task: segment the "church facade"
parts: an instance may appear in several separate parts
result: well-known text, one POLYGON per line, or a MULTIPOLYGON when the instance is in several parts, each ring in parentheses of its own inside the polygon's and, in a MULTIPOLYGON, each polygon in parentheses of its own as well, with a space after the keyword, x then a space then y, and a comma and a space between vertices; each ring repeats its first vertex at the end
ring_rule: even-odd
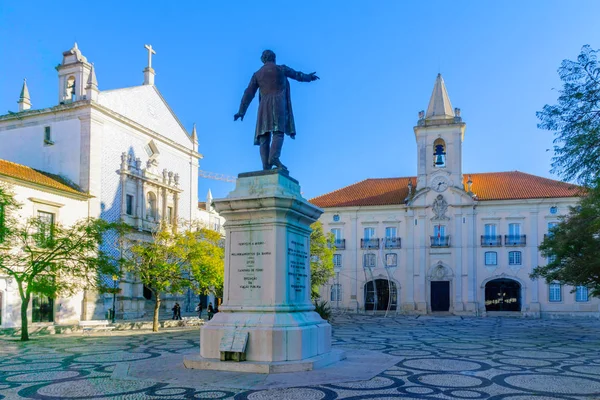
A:
POLYGON ((418 156, 417 177, 369 179, 315 198, 310 201, 326 210, 320 219, 325 229, 334 233, 336 248, 334 258, 335 276, 320 294, 334 307, 357 311, 381 311, 410 314, 451 313, 458 315, 485 315, 507 313, 533 317, 566 315, 599 316, 600 299, 590 298, 587 287, 569 287, 528 278, 533 268, 547 262, 537 248, 552 226, 578 202, 580 187, 516 171, 493 173, 462 173, 462 147, 466 126, 458 108, 453 109, 442 77, 438 75, 427 111, 421 111, 414 130, 418 156))
MULTIPOLYGON (((184 221, 194 225, 204 211, 198 209, 198 171, 201 155, 198 151, 198 140, 195 127, 189 133, 180 122, 154 84, 154 70, 151 65, 152 47, 147 45, 149 58, 142 85, 112 90, 99 91, 94 64, 90 63, 76 45, 63 53, 62 61, 57 67, 58 96, 56 105, 47 108, 33 109, 28 84, 24 82, 19 101, 19 111, 0 116, 0 158, 60 177, 70 183, 86 196, 86 208, 77 217, 99 217, 109 221, 123 221, 135 227, 142 233, 149 233, 162 221, 178 226, 175 222, 184 221)), ((150 295, 134 276, 125 276, 117 283, 106 277, 110 285, 119 285, 121 292, 117 299, 116 318, 136 318, 148 315, 150 295)), ((99 295, 85 291, 82 295, 80 319, 104 319, 112 305, 112 295, 99 295)), ((107 250, 117 254, 119 250, 112 238, 107 238, 107 250)), ((177 298, 165 301, 167 309, 177 298)))

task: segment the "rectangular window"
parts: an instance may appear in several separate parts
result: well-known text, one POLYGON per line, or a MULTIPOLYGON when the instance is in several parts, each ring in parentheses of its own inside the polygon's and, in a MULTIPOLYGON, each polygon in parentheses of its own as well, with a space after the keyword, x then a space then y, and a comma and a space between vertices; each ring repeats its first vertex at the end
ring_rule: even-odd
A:
POLYGON ((562 285, 557 283, 553 283, 549 285, 549 301, 552 302, 559 302, 562 300, 561 293, 562 285))
POLYGON ((52 139, 51 128, 50 126, 46 126, 45 128, 44 126, 44 144, 49 145, 55 144, 54 143, 52 139))
POLYGON ((39 228, 38 235, 38 245, 42 246, 47 245, 49 241, 53 239, 53 229, 55 217, 53 213, 38 211, 39 228))
POLYGON ((396 227, 387 227, 385 232, 386 234, 386 238, 393 239, 397 237, 396 232, 396 227))
POLYGON ((509 265, 521 265, 521 252, 519 251, 513 251, 509 252, 509 265))
POLYGON ((134 196, 132 195, 127 194, 126 197, 126 214, 129 215, 133 215, 133 211, 134 207, 133 208, 134 200, 134 196))
POLYGON ((331 228, 331 233, 332 233, 336 242, 342 239, 342 232, 340 228, 333 228, 332 230, 331 228))
POLYGON ((495 238, 497 234, 496 225, 497 224, 485 224, 485 236, 488 237, 493 237, 495 238))
POLYGON ((396 267, 397 265, 397 254, 395 253, 388 253, 385 255, 386 259, 386 266, 389 267, 396 267))
POLYGON ((434 228, 434 237, 445 237, 445 225, 435 225, 434 228))
POLYGON ((375 268, 376 266, 376 255, 373 253, 365 253, 363 257, 363 262, 364 268, 375 268))
POLYGON ((589 300, 588 295, 588 287, 586 286, 577 286, 576 289, 576 301, 579 302, 586 302, 589 300))
POLYGON ((341 254, 334 254, 333 257, 333 263, 335 268, 341 268, 342 264, 342 258, 341 254))
POLYGON ((485 252, 485 265, 497 265, 497 252, 485 252))
POLYGON ((335 302, 340 301, 342 300, 341 295, 341 284, 333 284, 331 287, 330 301, 335 302))
POLYGON ((552 229, 558 225, 558 223, 556 222, 550 222, 547 224, 548 232, 548 236, 552 235, 552 229))
POLYGON ((364 238, 365 240, 369 240, 375 238, 375 228, 364 228, 364 238))

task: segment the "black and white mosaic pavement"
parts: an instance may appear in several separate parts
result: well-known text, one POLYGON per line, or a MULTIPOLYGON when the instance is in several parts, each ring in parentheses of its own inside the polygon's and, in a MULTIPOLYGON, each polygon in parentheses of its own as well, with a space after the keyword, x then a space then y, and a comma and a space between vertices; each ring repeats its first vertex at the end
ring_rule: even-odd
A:
POLYGON ((539 320, 505 318, 415 317, 380 317, 365 315, 352 316, 344 315, 334 320, 334 346, 350 352, 354 349, 378 351, 400 357, 398 364, 369 380, 318 386, 252 391, 219 388, 219 381, 214 382, 214 387, 182 387, 172 383, 115 379, 110 376, 119 364, 153 360, 158 364, 169 356, 199 351, 198 330, 192 329, 165 332, 157 334, 134 332, 115 334, 111 336, 58 336, 37 338, 26 344, 4 338, 0 340, 0 399, 249 399, 256 400, 279 399, 483 399, 503 400, 550 399, 600 399, 600 321, 591 319, 539 320))

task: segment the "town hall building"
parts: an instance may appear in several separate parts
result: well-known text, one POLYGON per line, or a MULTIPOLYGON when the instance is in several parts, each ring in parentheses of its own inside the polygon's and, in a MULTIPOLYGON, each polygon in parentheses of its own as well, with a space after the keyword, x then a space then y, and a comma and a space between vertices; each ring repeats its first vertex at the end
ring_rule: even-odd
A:
POLYGON ((462 315, 487 315, 491 313, 510 313, 536 317, 562 315, 599 316, 600 299, 590 298, 587 286, 574 288, 530 279, 529 275, 536 266, 548 263, 537 248, 550 228, 578 202, 581 188, 571 184, 544 178, 517 171, 490 173, 463 173, 462 168, 462 147, 466 126, 457 107, 453 109, 442 77, 438 74, 427 111, 421 111, 414 131, 417 148, 417 176, 396 178, 368 179, 315 198, 310 202, 326 210, 320 219, 326 230, 334 233, 336 250, 334 256, 335 276, 322 291, 322 297, 328 299, 333 307, 355 311, 381 310, 393 313, 426 314, 438 312, 462 315))
MULTIPOLYGON (((198 151, 198 138, 195 126, 188 133, 154 84, 155 72, 151 64, 151 58, 155 51, 147 45, 148 61, 142 85, 110 90, 99 90, 95 65, 89 62, 76 44, 62 54, 62 62, 56 67, 58 88, 56 104, 47 108, 33 109, 29 84, 24 81, 17 110, 0 117, 0 180, 11 185, 22 205, 22 218, 36 217, 45 218, 52 223, 69 224, 81 218, 98 217, 111 222, 123 221, 138 229, 141 234, 149 234, 162 221, 176 228, 181 220, 193 225, 204 219, 221 230, 222 221, 214 212, 198 209, 198 171, 201 155, 198 151)), ((105 319, 113 304, 113 296, 83 291, 67 299, 38 299, 37 304, 44 304, 44 314, 38 322, 72 323, 80 320, 105 319), (72 310, 68 316, 62 310, 72 310)), ((116 311, 117 318, 137 318, 151 314, 151 293, 133 276, 124 276, 118 281, 105 277, 109 286, 118 286, 121 290, 117 298, 116 311)), ((5 327, 19 325, 19 298, 14 281, 0 273, 0 324, 5 327)), ((181 298, 182 307, 193 309, 199 298, 187 295, 187 299, 181 298)), ((106 239, 106 249, 117 255, 119 251, 115 238, 106 239)), ((167 309, 175 302, 173 297, 165 302, 167 309)))

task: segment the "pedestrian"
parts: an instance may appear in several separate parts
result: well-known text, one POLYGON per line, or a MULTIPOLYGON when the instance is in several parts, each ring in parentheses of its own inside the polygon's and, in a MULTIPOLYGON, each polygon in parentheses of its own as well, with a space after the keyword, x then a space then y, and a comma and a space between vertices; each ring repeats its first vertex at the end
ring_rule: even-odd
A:
POLYGON ((202 317, 202 313, 203 309, 202 304, 203 303, 199 302, 195 309, 196 312, 198 312, 198 315, 201 320, 202 317))
POLYGON ((214 312, 214 310, 212 304, 213 303, 209 303, 208 307, 207 308, 208 320, 211 320, 213 316, 214 312))
POLYGON ((173 320, 181 320, 181 308, 178 302, 177 304, 177 301, 172 309, 173 313, 173 320))

